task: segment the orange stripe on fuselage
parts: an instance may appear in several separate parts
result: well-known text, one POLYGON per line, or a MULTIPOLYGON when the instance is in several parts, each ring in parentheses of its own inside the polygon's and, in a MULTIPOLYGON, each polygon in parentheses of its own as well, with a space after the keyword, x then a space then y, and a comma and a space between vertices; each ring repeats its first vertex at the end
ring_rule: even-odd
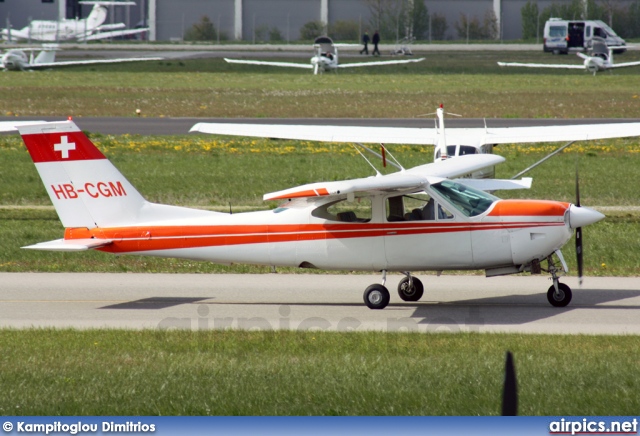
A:
POLYGON ((563 222, 526 222, 465 223, 456 222, 448 223, 427 222, 397 223, 304 224, 270 225, 163 226, 147 227, 97 228, 93 229, 79 228, 70 228, 65 230, 65 240, 97 238, 113 240, 113 243, 99 250, 108 252, 119 253, 232 245, 240 245, 338 239, 435 234, 489 230, 517 229, 521 228, 565 225, 563 222))
POLYGON ((570 203, 552 201, 536 200, 499 200, 488 215, 489 216, 562 216, 570 206, 570 203))

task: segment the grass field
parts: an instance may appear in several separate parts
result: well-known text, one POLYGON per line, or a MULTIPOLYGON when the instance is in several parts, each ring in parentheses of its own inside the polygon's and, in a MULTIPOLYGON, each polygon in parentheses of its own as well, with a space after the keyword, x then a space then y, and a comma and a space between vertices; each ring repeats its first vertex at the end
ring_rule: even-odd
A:
MULTIPOLYGON (((203 59, 155 62, 36 72, 29 74, 7 73, 0 88, 0 114, 67 116, 134 116, 137 108, 146 116, 233 117, 353 117, 358 118, 411 117, 431 112, 442 102, 451 111, 467 117, 508 118, 572 118, 595 117, 636 118, 640 115, 637 82, 637 70, 633 68, 594 76, 578 71, 542 71, 499 68, 497 60, 523 60, 580 63, 576 56, 555 56, 534 52, 517 53, 481 52, 436 52, 426 54, 427 59, 421 63, 365 69, 346 69, 338 74, 311 75, 308 71, 226 64, 222 59, 203 59)), ((640 57, 640 52, 632 51, 618 58, 630 61, 640 57)), ((344 61, 362 60, 356 57, 344 61)))
POLYGON ((499 415, 506 349, 514 353, 519 389, 519 413, 525 415, 635 415, 640 405, 637 371, 640 342, 634 337, 590 337, 481 334, 412 334, 300 332, 234 332, 142 331, 0 330, 1 387, 0 412, 4 415, 432 415, 499 415))
MULTIPOLYGON (((528 415, 635 415, 638 410, 640 344, 636 337, 536 335, 283 332, 228 332, 4 329, 0 331, 0 413, 7 415, 498 415, 506 350, 514 352, 520 390, 520 413, 528 415)), ((576 58, 527 53, 444 53, 430 54, 424 63, 314 77, 305 73, 229 65, 217 60, 194 60, 4 75, 0 96, 0 115, 75 116, 81 127, 81 116, 133 116, 137 107, 147 116, 249 117, 410 117, 431 111, 442 101, 450 111, 469 117, 612 117, 639 118, 640 96, 635 69, 594 76, 578 72, 556 73, 498 69, 496 60, 577 62, 576 58)), ((95 134, 91 136, 137 188, 151 201, 227 210, 230 202, 235 211, 274 207, 261 201, 264 193, 314 181, 368 176, 372 171, 349 147, 276 141, 230 140, 208 137, 114 137, 95 134)), ((111 256, 97 252, 79 254, 32 252, 17 247, 61 237, 62 231, 31 160, 18 139, 0 136, 0 206, 0 215, 0 271, 30 271, 265 272, 255 267, 222 267, 200 262, 111 256)), ((580 167, 582 204, 592 206, 638 206, 638 140, 622 140, 574 146, 533 172, 533 190, 508 194, 573 201, 576 161, 580 167)), ((606 220, 585 229, 586 275, 640 275, 638 214, 631 209, 610 213, 606 220)), ((547 147, 499 147, 508 162, 498 167, 498 177, 509 177, 550 151, 547 147)), ((407 166, 431 161, 432 150, 401 146, 395 156, 407 166)), ((573 247, 569 243, 564 253, 573 270, 573 247)), ((640 55, 631 51, 616 60, 629 61, 640 55)))

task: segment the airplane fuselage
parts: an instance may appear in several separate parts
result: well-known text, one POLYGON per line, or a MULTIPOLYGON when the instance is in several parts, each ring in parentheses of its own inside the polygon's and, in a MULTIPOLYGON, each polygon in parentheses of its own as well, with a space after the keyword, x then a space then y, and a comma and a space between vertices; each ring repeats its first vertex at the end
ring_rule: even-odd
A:
MULTIPOLYGON (((497 200, 484 213, 468 218, 457 211, 445 219, 422 220, 409 218, 392 221, 386 208, 387 196, 376 195, 371 197, 371 218, 364 220, 344 222, 319 216, 329 200, 294 201, 274 210, 230 215, 214 213, 207 217, 159 225, 153 222, 147 226, 83 229, 67 229, 65 239, 105 238, 115 241, 101 250, 117 254, 132 254, 205 260, 223 264, 237 263, 325 269, 374 271, 379 270, 407 271, 511 268, 509 272, 518 272, 520 267, 534 260, 544 259, 567 242, 573 233, 566 218, 571 207, 566 202, 497 200)), ((454 207, 440 199, 440 203, 455 211, 454 207)))
POLYGON ((326 54, 319 54, 312 57, 310 61, 312 65, 316 68, 317 67, 321 71, 325 71, 338 68, 338 58, 337 54, 328 53, 326 54))
MULTIPOLYGON (((32 21, 31 25, 19 30, 11 30, 11 39, 28 40, 46 42, 52 42, 70 40, 76 39, 79 35, 83 35, 91 32, 97 27, 95 23, 90 23, 85 19, 77 20, 62 20, 58 22, 54 21, 38 20, 32 21)), ((4 38, 7 39, 8 33, 5 28, 2 32, 4 38)))
POLYGON ((10 50, 2 56, 0 62, 2 68, 9 70, 23 70, 28 69, 29 65, 29 58, 25 52, 21 50, 10 50))
POLYGON ((611 64, 609 61, 596 56, 585 58, 584 63, 585 69, 589 72, 594 73, 598 72, 605 71, 611 68, 611 64))

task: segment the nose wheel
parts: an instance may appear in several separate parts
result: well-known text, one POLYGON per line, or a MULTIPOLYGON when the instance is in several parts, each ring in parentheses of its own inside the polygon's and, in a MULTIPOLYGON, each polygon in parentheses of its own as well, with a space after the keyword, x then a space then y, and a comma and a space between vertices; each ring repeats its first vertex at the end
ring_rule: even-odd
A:
POLYGON ((557 283, 557 291, 555 285, 553 285, 548 289, 547 296, 549 303, 555 307, 566 307, 570 302, 572 298, 572 292, 569 286, 565 284, 561 283, 557 283))

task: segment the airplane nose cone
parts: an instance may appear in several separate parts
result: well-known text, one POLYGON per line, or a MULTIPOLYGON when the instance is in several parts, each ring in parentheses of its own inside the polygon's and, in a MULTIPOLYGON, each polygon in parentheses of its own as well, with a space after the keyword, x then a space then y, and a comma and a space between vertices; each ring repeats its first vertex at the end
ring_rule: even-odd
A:
POLYGON ((585 207, 579 207, 572 204, 569 211, 569 224, 572 229, 589 225, 597 222, 603 219, 605 216, 601 213, 589 208, 585 207))

